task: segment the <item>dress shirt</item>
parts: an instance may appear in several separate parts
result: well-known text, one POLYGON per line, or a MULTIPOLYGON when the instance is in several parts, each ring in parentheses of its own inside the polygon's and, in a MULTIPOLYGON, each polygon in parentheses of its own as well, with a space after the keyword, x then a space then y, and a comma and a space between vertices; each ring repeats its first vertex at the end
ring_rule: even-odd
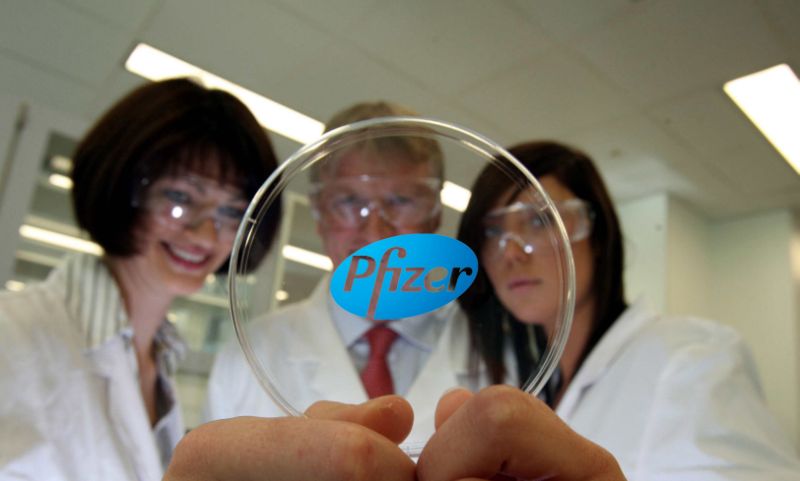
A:
MULTIPOLYGON (((420 371, 424 366, 437 342, 446 322, 446 317, 427 313, 420 315, 387 322, 387 326, 398 333, 398 338, 394 341, 387 357, 396 394, 406 395, 420 371)), ((366 364, 369 354, 369 344, 363 336, 374 324, 370 321, 345 310, 337 304, 327 287, 326 299, 328 307, 340 336, 350 355, 356 369, 359 373, 366 364)), ((326 279, 325 286, 330 285, 326 279)))

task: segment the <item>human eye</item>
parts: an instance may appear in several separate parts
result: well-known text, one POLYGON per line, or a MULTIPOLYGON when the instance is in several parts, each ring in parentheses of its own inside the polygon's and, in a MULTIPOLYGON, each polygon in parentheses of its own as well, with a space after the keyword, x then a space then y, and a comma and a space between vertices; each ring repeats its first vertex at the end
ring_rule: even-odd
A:
POLYGON ((533 231, 540 231, 546 229, 552 222, 552 217, 548 214, 543 214, 532 212, 527 215, 526 224, 529 229, 533 231))
POLYGON ((237 222, 243 218, 245 213, 245 209, 235 206, 222 206, 216 210, 220 216, 225 219, 237 222))
POLYGON ((336 193, 326 198, 325 200, 329 208, 346 211, 359 210, 370 202, 360 195, 354 192, 342 191, 343 192, 336 193))
POLYGON ((398 207, 414 206, 417 202, 415 198, 410 196, 399 194, 393 194, 386 199, 387 204, 393 207, 398 207))
POLYGON ((161 192, 162 196, 169 201, 174 204, 179 205, 189 205, 193 203, 192 196, 187 192, 183 190, 176 188, 164 188, 161 192))
POLYGON ((503 234, 503 230, 500 226, 496 226, 488 225, 490 226, 485 226, 484 230, 484 234, 486 238, 491 239, 500 238, 503 234))

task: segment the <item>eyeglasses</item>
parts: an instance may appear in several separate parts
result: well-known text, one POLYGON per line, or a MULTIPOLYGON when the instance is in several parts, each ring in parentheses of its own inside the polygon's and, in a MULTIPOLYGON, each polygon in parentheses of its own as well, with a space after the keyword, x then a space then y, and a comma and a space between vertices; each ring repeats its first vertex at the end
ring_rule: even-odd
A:
MULTIPOLYGON (((170 229, 179 230, 196 227, 206 220, 211 219, 218 236, 222 240, 230 240, 234 238, 239 225, 244 215, 246 204, 241 192, 235 189, 222 187, 214 181, 194 176, 170 177, 160 179, 148 187, 140 206, 147 211, 162 225, 170 229)), ((147 179, 142 181, 143 186, 148 186, 151 182, 147 179)), ((133 205, 139 205, 138 201, 133 205)))
MULTIPOLYGON (((515 242, 522 252, 529 254, 546 249, 552 249, 554 240, 549 227, 555 224, 550 213, 541 206, 527 203, 516 202, 511 205, 493 210, 486 215, 483 220, 486 243, 484 248, 489 256, 497 258, 501 257, 511 242, 515 242)), ((571 243, 586 239, 591 231, 594 214, 588 203, 579 199, 570 199, 555 204, 571 243)))
POLYGON ((344 177, 317 183, 312 186, 312 195, 315 217, 326 226, 337 228, 354 228, 363 225, 372 213, 377 213, 386 222, 397 228, 418 226, 435 217, 441 210, 440 196, 441 180, 437 178, 398 178, 363 175, 355 177, 344 177))

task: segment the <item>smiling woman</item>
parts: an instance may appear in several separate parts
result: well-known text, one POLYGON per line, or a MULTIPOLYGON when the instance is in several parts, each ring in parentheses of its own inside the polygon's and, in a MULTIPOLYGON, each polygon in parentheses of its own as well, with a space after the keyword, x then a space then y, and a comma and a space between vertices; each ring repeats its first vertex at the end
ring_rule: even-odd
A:
MULTIPOLYGON (((7 474, 28 479, 94 479, 159 480, 184 429, 171 376, 183 343, 165 316, 174 298, 196 292, 210 273, 223 269, 248 200, 277 165, 270 141, 250 111, 230 93, 207 89, 185 78, 140 86, 114 105, 87 133, 74 154, 73 201, 77 221, 104 250, 105 256, 71 255, 44 281, 21 292, 0 294, 0 415, 0 478, 7 474)), ((277 224, 280 206, 276 204, 264 224, 262 245, 268 246, 277 224)))

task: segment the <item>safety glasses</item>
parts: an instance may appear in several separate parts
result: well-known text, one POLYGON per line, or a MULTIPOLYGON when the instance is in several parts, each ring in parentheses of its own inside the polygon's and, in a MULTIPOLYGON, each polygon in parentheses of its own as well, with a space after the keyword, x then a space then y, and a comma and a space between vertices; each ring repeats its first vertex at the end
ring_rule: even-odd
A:
MULTIPOLYGON (((512 244, 526 254, 553 248, 553 238, 549 228, 555 224, 549 212, 539 205, 520 202, 490 211, 483 219, 484 233, 486 241, 484 248, 489 257, 500 258, 512 244)), ((571 243, 586 239, 590 234, 594 215, 589 204, 582 200, 575 198, 555 204, 571 243)))
POLYGON ((324 226, 346 229, 360 227, 373 213, 377 214, 386 222, 398 228, 418 226, 435 217, 441 210, 440 196, 441 182, 439 178, 425 177, 397 178, 364 175, 352 177, 341 177, 312 185, 312 198, 315 216, 324 226))

